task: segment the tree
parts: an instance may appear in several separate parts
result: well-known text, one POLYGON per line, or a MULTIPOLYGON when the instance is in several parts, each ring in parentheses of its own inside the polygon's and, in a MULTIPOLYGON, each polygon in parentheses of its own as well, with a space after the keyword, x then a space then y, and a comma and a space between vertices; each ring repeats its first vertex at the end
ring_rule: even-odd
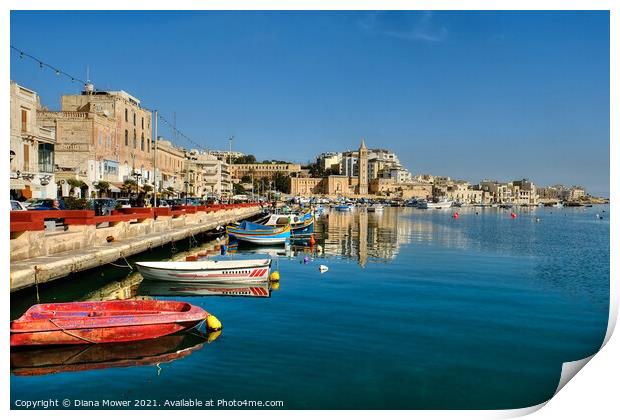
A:
POLYGON ((244 183, 248 183, 252 182, 252 177, 249 175, 245 175, 241 178, 241 182, 244 183))
POLYGON ((84 187, 86 185, 83 181, 79 180, 72 178, 74 179, 69 179, 67 180, 67 184, 71 187, 69 193, 72 197, 75 193, 75 189, 84 187))
POLYGON ((144 184, 142 188, 145 193, 149 193, 149 192, 153 191, 153 187, 151 186, 152 185, 144 184))
POLYGON ((103 194, 107 193, 108 190, 109 192, 110 187, 110 183, 106 181, 102 180, 99 180, 94 186, 95 188, 98 192, 99 197, 101 198, 103 194))
POLYGON ((126 179, 121 187, 121 190, 126 194, 131 193, 132 189, 137 189, 137 185, 138 185, 136 181, 132 179, 126 179))
POLYGON ((247 155, 243 156, 237 157, 232 160, 233 165, 234 164, 252 164, 256 163, 256 159, 254 155, 247 155))
POLYGON ((233 195, 237 195, 244 194, 246 193, 245 188, 240 184, 233 184, 233 195))
POLYGON ((281 192, 288 193, 290 192, 290 181, 291 177, 281 172, 276 172, 274 175, 274 182, 275 188, 276 190, 281 192))

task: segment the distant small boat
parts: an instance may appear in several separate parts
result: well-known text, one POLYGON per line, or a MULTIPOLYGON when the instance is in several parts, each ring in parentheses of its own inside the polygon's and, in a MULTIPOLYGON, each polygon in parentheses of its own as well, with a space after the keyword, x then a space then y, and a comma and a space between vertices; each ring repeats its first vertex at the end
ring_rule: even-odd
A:
POLYGON ((249 259, 247 260, 231 260, 173 261, 137 262, 136 266, 144 278, 152 280, 167 281, 205 281, 221 283, 252 282, 259 282, 267 280, 269 275, 269 268, 271 264, 271 259, 249 259))
POLYGON ((503 203, 505 204, 500 204, 499 207, 505 209, 511 209, 513 206, 513 204, 509 203, 503 203))
POLYGON ((343 204, 341 205, 334 206, 335 210, 344 212, 351 211, 352 211, 353 207, 354 206, 350 205, 343 204))
POLYGON ((440 209, 449 208, 452 206, 453 202, 448 200, 443 199, 436 202, 429 202, 425 200, 418 201, 418 208, 421 209, 440 209))
POLYGON ((229 236, 232 237, 238 241, 247 242, 252 244, 271 245, 282 244, 289 240, 291 235, 291 229, 290 225, 283 227, 269 227, 245 221, 238 226, 228 226, 226 230, 229 236))
POLYGON ((94 344, 145 340, 164 336, 195 327, 210 315, 201 308, 184 302, 148 300, 116 300, 112 301, 97 301, 41 304, 34 305, 18 319, 10 323, 10 346, 94 344))

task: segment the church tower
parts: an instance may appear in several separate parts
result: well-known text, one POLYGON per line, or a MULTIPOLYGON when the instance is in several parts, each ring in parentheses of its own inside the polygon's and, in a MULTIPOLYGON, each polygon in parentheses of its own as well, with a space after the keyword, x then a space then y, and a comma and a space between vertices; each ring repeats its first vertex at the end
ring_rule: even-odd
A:
POLYGON ((361 143, 358 153, 358 194, 363 195, 368 195, 368 150, 366 147, 363 137, 361 143))

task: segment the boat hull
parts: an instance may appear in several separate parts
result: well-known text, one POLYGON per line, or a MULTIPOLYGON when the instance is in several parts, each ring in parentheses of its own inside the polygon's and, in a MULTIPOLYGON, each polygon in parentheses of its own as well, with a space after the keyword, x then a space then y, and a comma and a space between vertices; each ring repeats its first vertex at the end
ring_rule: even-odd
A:
POLYGON ((124 301, 92 302, 79 302, 59 304, 48 304, 34 305, 20 318, 10 323, 10 346, 66 345, 111 343, 143 340, 157 338, 195 327, 207 317, 208 313, 201 308, 182 302, 138 300, 128 300, 124 301))
POLYGON ((265 230, 249 230, 239 229, 232 227, 227 228, 228 235, 238 241, 261 245, 273 245, 282 244, 289 240, 291 235, 291 231, 290 226, 285 226, 287 227, 269 229, 267 226, 265 230))
POLYGON ((243 267, 232 267, 217 269, 196 270, 188 269, 181 270, 177 269, 169 269, 150 266, 145 263, 136 263, 139 271, 145 279, 161 281, 181 281, 186 282, 190 281, 203 282, 207 281, 211 283, 263 282, 267 280, 269 275, 269 268, 271 260, 262 260, 264 263, 243 267))

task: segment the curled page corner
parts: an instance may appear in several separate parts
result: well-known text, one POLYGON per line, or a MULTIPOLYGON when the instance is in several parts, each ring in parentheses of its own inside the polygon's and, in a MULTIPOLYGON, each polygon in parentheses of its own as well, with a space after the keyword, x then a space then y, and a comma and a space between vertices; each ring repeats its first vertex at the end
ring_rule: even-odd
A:
POLYGON ((560 379, 557 387, 554 393, 554 397, 584 366, 595 356, 596 353, 590 356, 579 360, 567 362, 563 363, 562 368, 560 379))

